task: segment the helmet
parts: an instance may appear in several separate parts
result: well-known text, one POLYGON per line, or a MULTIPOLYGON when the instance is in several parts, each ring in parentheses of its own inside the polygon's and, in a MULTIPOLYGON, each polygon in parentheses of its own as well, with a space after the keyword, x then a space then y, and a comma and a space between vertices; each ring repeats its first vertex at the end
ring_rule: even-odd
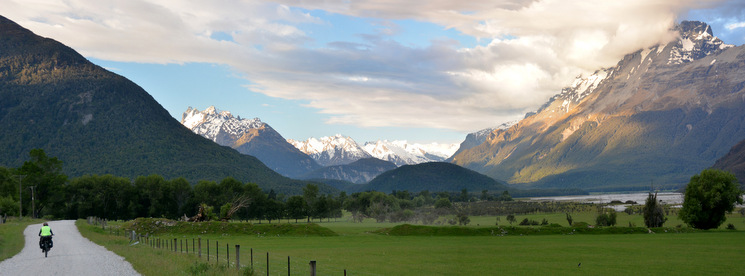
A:
POLYGON ((49 223, 45 222, 44 221, 43 226, 48 226, 48 224, 49 223))

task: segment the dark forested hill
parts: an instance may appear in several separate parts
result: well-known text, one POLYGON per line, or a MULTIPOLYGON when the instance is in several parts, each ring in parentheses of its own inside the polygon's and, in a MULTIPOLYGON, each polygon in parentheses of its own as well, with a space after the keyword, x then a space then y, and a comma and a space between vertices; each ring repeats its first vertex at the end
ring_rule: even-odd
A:
POLYGON ((506 186, 491 178, 476 172, 453 164, 441 162, 432 162, 413 165, 405 165, 394 170, 388 171, 380 175, 365 185, 359 185, 359 191, 372 190, 383 192, 390 192, 394 190, 405 190, 414 193, 424 190, 435 191, 460 191, 463 189, 470 191, 480 191, 484 190, 495 191, 500 191, 507 190, 506 186))
POLYGON ((739 182, 743 185, 745 185, 745 139, 736 145, 723 157, 716 162, 713 167, 719 169, 731 172, 736 176, 739 182))
POLYGON ((220 180, 229 176, 244 182, 254 182, 265 188, 273 187, 277 191, 299 190, 306 183, 286 178, 271 170, 254 157, 243 155, 230 148, 220 146, 192 132, 173 118, 145 91, 135 83, 91 63, 72 49, 54 40, 40 37, 4 17, 0 17, 0 147, 0 166, 13 167, 21 165, 32 148, 43 148, 48 155, 57 157, 64 162, 63 171, 72 177, 87 174, 110 174, 132 178, 142 175, 159 174, 166 178, 184 177, 193 183, 199 180, 220 180))

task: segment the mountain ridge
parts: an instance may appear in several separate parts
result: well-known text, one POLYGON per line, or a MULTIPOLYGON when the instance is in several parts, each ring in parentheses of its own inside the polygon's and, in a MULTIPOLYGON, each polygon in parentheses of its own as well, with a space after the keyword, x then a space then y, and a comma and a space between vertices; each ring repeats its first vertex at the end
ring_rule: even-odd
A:
POLYGON ((615 67, 599 70, 590 76, 578 79, 574 84, 552 98, 535 113, 531 114, 512 127, 491 132, 484 143, 459 153, 452 158, 452 162, 522 187, 555 188, 578 188, 600 191, 647 189, 650 182, 663 183, 669 188, 680 187, 692 175, 711 164, 745 136, 745 114, 742 107, 745 101, 744 50, 724 43, 712 35, 709 26, 700 22, 684 22, 676 27, 681 34, 678 40, 644 49, 625 56, 615 67))

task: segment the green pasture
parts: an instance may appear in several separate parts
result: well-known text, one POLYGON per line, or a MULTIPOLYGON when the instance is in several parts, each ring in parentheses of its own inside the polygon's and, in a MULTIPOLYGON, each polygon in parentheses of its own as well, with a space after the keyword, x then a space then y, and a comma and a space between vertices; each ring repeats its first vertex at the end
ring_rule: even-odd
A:
POLYGON ((0 225, 0 261, 10 258, 21 251, 25 244, 25 240, 23 237, 23 232, 28 225, 42 223, 44 220, 36 219, 31 219, 27 218, 19 220, 16 218, 8 218, 7 222, 0 225))
MULTIPOLYGON (((655 234, 600 234, 500 236, 396 236, 377 233, 379 229, 400 225, 392 223, 377 223, 369 219, 359 224, 344 218, 337 221, 315 223, 336 232, 338 236, 326 236, 299 234, 278 234, 271 232, 245 234, 237 233, 205 234, 164 234, 150 237, 150 243, 158 238, 161 242, 177 240, 177 253, 164 249, 153 248, 148 241, 132 246, 125 238, 108 235, 97 227, 78 222, 80 228, 87 228, 85 235, 99 235, 94 241, 102 244, 123 256, 139 271, 145 275, 217 275, 246 273, 235 269, 235 245, 240 244, 241 266, 253 268, 256 275, 267 275, 267 252, 269 260, 269 275, 288 275, 288 255, 292 275, 309 275, 309 261, 316 260, 318 275, 343 275, 344 271, 349 275, 532 275, 536 274, 641 275, 694 275, 735 274, 745 269, 745 262, 740 261, 745 254, 745 236, 744 232, 721 229, 688 233, 659 232, 655 234), (202 258, 195 256, 192 241, 202 240, 202 258), (207 239, 210 246, 210 262, 206 261, 207 239), (219 259, 215 259, 215 250, 219 250, 219 259), (229 250, 231 266, 227 266, 229 250), (188 255, 183 247, 188 247, 188 255)), ((526 217, 540 222, 544 217, 550 222, 567 226, 566 214, 533 214, 516 216, 518 222, 526 217)), ((618 226, 624 228, 630 223, 643 226, 641 216, 618 213, 618 226)), ((497 217, 472 217, 470 227, 494 227, 497 217)), ((725 224, 732 223, 738 229, 745 229, 745 218, 737 213, 732 213, 725 224)), ((593 222, 596 213, 573 214, 575 222, 593 222)), ((668 216, 669 220, 665 227, 674 228, 679 223, 674 216, 668 216)), ((499 226, 510 227, 502 216, 499 226)))

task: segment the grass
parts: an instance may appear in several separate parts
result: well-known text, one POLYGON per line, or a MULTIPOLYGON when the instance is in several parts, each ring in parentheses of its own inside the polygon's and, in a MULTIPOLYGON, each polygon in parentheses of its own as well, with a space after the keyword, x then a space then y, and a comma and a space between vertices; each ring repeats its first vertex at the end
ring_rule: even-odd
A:
POLYGON ((10 258, 20 252, 23 248, 25 244, 24 234, 23 233, 28 225, 42 223, 44 220, 26 218, 21 220, 10 218, 4 224, 0 224, 0 261, 10 258))
MULTIPOLYGON (((188 254, 177 254, 164 249, 153 249, 142 244, 132 245, 129 239, 121 235, 111 234, 109 229, 104 230, 101 227, 88 224, 85 220, 80 219, 75 223, 82 235, 95 243, 99 244, 123 257, 132 264, 135 270, 144 275, 243 275, 243 271, 228 268, 224 265, 214 265, 205 263, 196 256, 188 254)), ((118 223, 109 223, 115 227, 119 227, 118 223)))
MULTIPOLYGON (((148 242, 133 246, 124 238, 110 235, 96 227, 78 223, 85 236, 125 257, 142 275, 238 275, 247 272, 235 270, 235 245, 240 244, 241 265, 254 268, 257 275, 267 275, 267 257, 269 275, 287 275, 289 261, 292 275, 309 275, 309 261, 317 261, 317 275, 342 275, 345 270, 351 275, 479 275, 502 274, 600 274, 647 275, 662 274, 671 275, 730 274, 745 270, 745 263, 739 261, 745 253, 745 236, 742 231, 720 230, 701 231, 688 229, 689 233, 664 233, 664 229, 654 229, 660 234, 608 234, 627 231, 628 221, 642 226, 641 216, 619 213, 619 227, 604 228, 592 235, 582 234, 565 235, 568 226, 564 214, 545 214, 517 215, 518 221, 525 217, 539 221, 545 217, 551 223, 564 224, 552 230, 548 228, 514 226, 525 235, 510 235, 502 236, 463 234, 461 231, 481 233, 494 227, 495 217, 472 217, 472 224, 467 227, 438 226, 436 231, 454 231, 461 234, 450 233, 397 236, 381 228, 395 228, 398 224, 373 222, 354 223, 344 219, 316 224, 339 234, 335 236, 309 235, 288 235, 266 232, 259 234, 242 231, 195 233, 180 231, 151 236, 148 242), (170 242, 174 239, 190 248, 188 255, 180 245, 175 253, 167 249, 155 249, 150 244, 157 239, 170 242), (202 243, 202 258, 195 256, 192 247, 200 238, 202 243), (537 229, 560 232, 550 235, 530 233, 537 229), (210 262, 206 261, 207 239, 210 247, 210 262), (230 253, 230 268, 226 267, 228 250, 230 253), (215 259, 215 249, 219 249, 219 259, 215 259)), ((732 223, 739 229, 745 229, 745 220, 740 214, 731 214, 725 224, 732 223)), ((595 214, 589 212, 573 214, 575 221, 593 221, 595 214)), ((674 216, 667 216, 671 219, 665 226, 672 230, 677 226, 674 216)), ((512 229, 503 217, 499 227, 512 229)), ((284 221, 280 229, 286 225, 295 226, 284 221)), ((421 226, 407 226, 415 229, 421 226)))

